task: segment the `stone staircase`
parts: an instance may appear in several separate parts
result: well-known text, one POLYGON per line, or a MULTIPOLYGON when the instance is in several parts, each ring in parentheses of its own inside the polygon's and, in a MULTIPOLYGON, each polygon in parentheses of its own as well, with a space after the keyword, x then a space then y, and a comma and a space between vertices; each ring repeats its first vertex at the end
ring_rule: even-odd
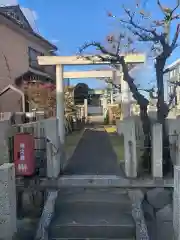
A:
POLYGON ((55 215, 51 223, 49 230, 49 239, 53 240, 72 239, 104 239, 135 240, 135 224, 132 217, 131 212, 131 203, 125 190, 96 189, 68 188, 69 189, 60 190, 59 195, 56 202, 55 211, 55 215))
POLYGON ((88 116, 88 122, 91 123, 98 123, 96 124, 100 123, 100 124, 104 123, 104 116, 102 115, 98 115, 100 116, 88 116))

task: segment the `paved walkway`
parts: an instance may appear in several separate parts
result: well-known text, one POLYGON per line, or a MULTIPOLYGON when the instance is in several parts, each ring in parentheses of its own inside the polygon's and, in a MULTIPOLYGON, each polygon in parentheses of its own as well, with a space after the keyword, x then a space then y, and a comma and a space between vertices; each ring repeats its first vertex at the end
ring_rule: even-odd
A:
MULTIPOLYGON (((61 189, 58 194, 58 197, 56 201, 55 211, 55 215, 51 223, 49 230, 49 239, 53 240, 58 239, 134 239, 135 233, 135 226, 131 214, 131 202, 128 197, 126 190, 120 189, 101 189, 77 188, 69 187, 66 189, 61 189)), ((118 165, 116 156, 111 145, 108 135, 103 127, 97 127, 93 128, 90 128, 86 130, 66 168, 64 174, 69 175, 119 175, 123 176, 123 173, 118 165)))
POLYGON ((79 175, 97 175, 95 174, 104 175, 119 175, 123 176, 124 175, 117 161, 116 155, 111 145, 108 135, 103 127, 96 127, 90 128, 85 130, 83 136, 78 145, 65 170, 64 175, 72 175, 74 174, 79 175))

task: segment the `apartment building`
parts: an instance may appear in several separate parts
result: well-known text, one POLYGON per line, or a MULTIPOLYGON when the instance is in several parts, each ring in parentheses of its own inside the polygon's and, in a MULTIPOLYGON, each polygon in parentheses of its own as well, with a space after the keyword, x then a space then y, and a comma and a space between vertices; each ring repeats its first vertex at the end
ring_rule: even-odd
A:
MULTIPOLYGON (((169 69, 169 71, 166 75, 165 77, 167 82, 167 99, 168 101, 168 97, 173 91, 174 86, 173 82, 180 82, 180 59, 177 60, 171 64, 167 66, 167 69, 169 69)), ((177 106, 178 109, 180 109, 180 87, 179 85, 176 89, 176 96, 173 104, 177 106)))

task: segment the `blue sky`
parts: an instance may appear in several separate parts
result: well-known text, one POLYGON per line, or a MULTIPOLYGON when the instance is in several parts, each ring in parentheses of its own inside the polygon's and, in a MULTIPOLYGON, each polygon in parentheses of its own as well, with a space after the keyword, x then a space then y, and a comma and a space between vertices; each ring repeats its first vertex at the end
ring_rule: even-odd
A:
MULTIPOLYGON (((19 3, 25 9, 27 14, 31 20, 34 19, 33 23, 40 33, 58 46, 60 55, 69 55, 76 54, 79 48, 84 42, 94 40, 105 42, 106 36, 110 33, 118 33, 118 25, 117 21, 115 22, 108 18, 106 12, 110 11, 116 15, 123 16, 124 14, 121 7, 124 2, 129 3, 131 8, 133 0, 126 1, 122 0, 53 0, 0 0, 0 3, 19 3), (31 9, 28 13, 27 9, 31 9)), ((142 82, 145 75, 146 75, 145 79, 149 81, 153 78, 152 67, 145 67, 143 72, 142 71, 136 71, 136 77, 142 82)), ((155 4, 156 0, 149 0, 145 7, 150 11, 152 11, 155 17, 159 16, 159 12, 158 12, 155 4)), ((85 81, 91 87, 101 87, 105 84, 101 81, 89 79, 85 81)), ((171 61, 177 59, 177 54, 174 54, 170 60, 171 61)), ((162 0, 167 7, 169 0, 162 0)), ((73 70, 83 69, 80 67, 73 67, 73 70)), ((171 1, 175 4, 176 0, 171 1)))

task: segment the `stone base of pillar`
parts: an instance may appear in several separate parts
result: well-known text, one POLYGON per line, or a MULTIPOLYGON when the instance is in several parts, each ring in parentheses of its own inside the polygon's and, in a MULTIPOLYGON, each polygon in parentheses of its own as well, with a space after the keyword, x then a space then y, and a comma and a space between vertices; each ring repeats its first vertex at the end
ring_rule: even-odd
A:
POLYGON ((123 102, 122 105, 122 111, 123 119, 126 119, 124 118, 130 117, 131 113, 130 112, 130 104, 127 102, 123 102))

